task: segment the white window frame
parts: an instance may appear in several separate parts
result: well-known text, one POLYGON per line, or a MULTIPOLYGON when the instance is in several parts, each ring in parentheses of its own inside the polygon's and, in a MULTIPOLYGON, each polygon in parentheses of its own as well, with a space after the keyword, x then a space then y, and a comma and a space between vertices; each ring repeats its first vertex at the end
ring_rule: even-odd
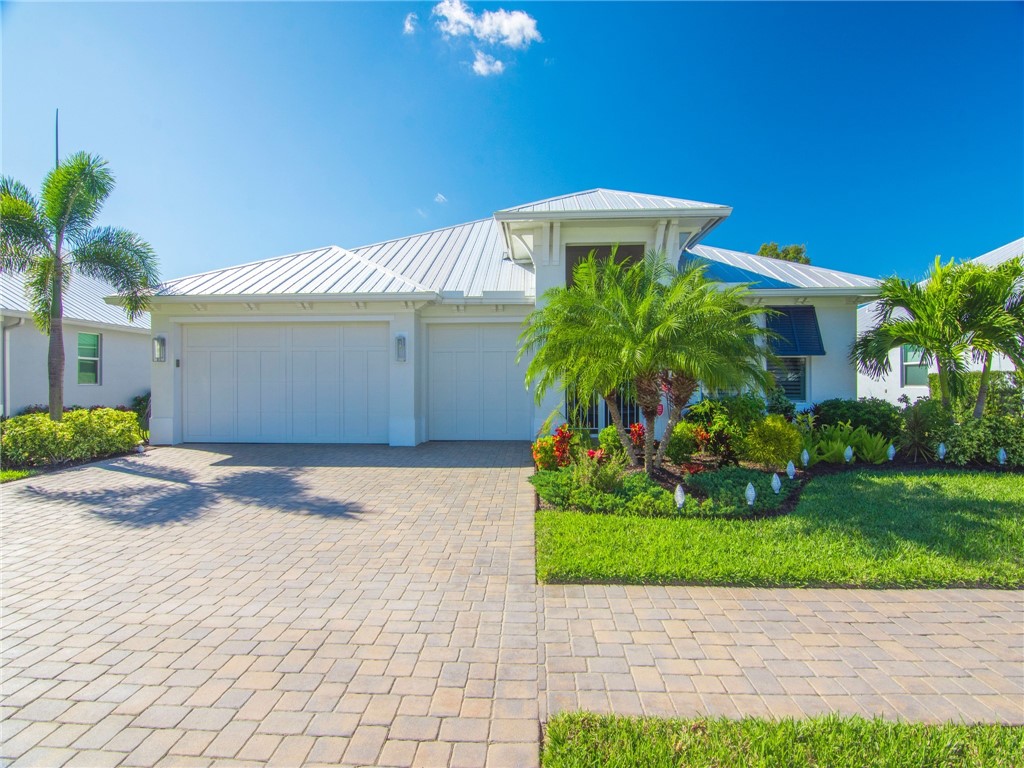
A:
POLYGON ((102 386, 102 380, 103 334, 84 331, 76 334, 76 384, 79 386, 102 386), (80 344, 79 337, 84 334, 97 337, 97 357, 83 357, 80 353, 80 344), (88 361, 95 361, 96 365, 96 381, 91 383, 84 383, 80 381, 81 373, 80 364, 83 360, 88 361))
MULTIPOLYGON (((929 371, 929 366, 920 360, 916 361, 908 360, 906 355, 908 345, 902 345, 900 348, 900 363, 901 387, 929 387, 927 376, 929 371), (912 366, 917 367, 924 368, 926 372, 925 382, 922 384, 915 384, 907 383, 907 368, 912 366)), ((922 349, 921 356, 924 354, 922 349)))

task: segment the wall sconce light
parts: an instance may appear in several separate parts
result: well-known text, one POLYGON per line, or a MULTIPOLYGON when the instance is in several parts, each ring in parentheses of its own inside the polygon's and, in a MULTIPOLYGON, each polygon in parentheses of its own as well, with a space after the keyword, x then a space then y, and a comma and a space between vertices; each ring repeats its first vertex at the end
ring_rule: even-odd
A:
POLYGON ((406 335, 400 334, 395 337, 395 341, 396 361, 404 363, 407 359, 407 350, 406 335))
POLYGON ((166 338, 163 336, 155 336, 152 340, 152 358, 153 362, 166 362, 166 338))

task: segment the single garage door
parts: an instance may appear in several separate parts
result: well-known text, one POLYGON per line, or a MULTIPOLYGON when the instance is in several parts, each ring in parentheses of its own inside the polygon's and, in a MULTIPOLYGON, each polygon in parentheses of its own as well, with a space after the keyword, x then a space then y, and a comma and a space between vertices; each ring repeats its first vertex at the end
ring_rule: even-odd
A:
POLYGON ((388 439, 388 397, 389 333, 386 323, 284 324, 188 325, 183 330, 183 358, 184 440, 188 442, 255 442, 386 443, 388 439))
POLYGON ((525 362, 517 365, 515 361, 520 326, 511 324, 434 324, 429 329, 429 357, 428 428, 430 440, 529 440, 532 436, 533 396, 524 388, 525 362))

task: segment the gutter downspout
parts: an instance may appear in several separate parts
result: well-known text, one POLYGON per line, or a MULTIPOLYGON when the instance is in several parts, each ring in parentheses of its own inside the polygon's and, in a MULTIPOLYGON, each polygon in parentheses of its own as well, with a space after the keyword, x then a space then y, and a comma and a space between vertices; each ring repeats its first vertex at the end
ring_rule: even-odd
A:
POLYGON ((10 387, 9 376, 10 371, 9 358, 9 349, 8 332, 11 328, 18 327, 24 324, 24 318, 5 318, 0 314, 0 324, 2 324, 2 355, 0 355, 0 416, 9 417, 8 408, 10 387), (8 325, 8 319, 15 320, 8 325))

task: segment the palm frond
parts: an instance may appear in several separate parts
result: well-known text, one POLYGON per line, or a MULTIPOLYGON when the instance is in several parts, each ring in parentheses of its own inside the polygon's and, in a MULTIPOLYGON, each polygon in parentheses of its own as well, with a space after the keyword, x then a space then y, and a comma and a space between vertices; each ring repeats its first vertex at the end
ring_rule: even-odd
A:
POLYGON ((75 239, 69 260, 80 273, 102 279, 111 284, 122 299, 122 305, 129 319, 134 319, 148 308, 151 291, 159 282, 155 253, 150 245, 135 233, 119 228, 104 227, 91 230, 83 236, 75 239))
POLYGON ((15 273, 24 272, 34 258, 50 251, 49 229, 39 210, 36 200, 24 185, 8 177, 1 177, 0 182, 0 268, 15 273))
POLYGON ((42 188, 42 211, 51 228, 58 236, 70 239, 85 236, 106 199, 113 189, 115 181, 106 161, 96 155, 80 152, 65 159, 45 177, 42 188))

